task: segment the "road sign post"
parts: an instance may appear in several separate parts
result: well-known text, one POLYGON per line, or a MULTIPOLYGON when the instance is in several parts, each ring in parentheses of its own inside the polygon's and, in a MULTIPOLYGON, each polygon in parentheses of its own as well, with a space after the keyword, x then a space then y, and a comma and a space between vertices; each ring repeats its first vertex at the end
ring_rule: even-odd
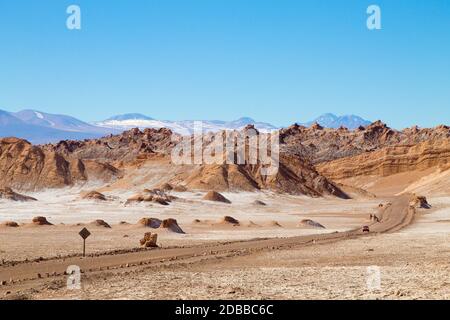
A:
POLYGON ((91 234, 88 230, 87 228, 83 228, 79 233, 83 240, 83 257, 85 257, 86 249, 86 245, 85 247, 86 241, 86 240, 91 234))

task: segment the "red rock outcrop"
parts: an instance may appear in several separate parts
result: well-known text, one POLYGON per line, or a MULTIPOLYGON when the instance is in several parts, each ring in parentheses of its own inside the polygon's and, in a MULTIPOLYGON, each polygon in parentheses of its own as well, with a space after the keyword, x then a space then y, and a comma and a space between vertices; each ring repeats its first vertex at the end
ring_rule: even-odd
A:
POLYGON ((0 199, 5 199, 15 201, 20 201, 25 202, 32 201, 36 201, 38 200, 32 197, 20 194, 15 192, 10 188, 6 187, 7 188, 0 188, 0 199))
POLYGON ((300 221, 299 226, 309 227, 312 228, 325 229, 325 227, 321 224, 317 222, 310 219, 304 219, 300 221))
POLYGON ((426 197, 425 196, 421 196, 413 195, 411 200, 410 205, 411 205, 417 208, 430 209, 431 207, 431 206, 428 202, 426 197))
POLYGON ((450 162, 450 139, 444 139, 435 141, 428 141, 414 145, 401 145, 388 147, 372 152, 368 152, 352 157, 348 157, 321 164, 317 166, 318 171, 325 176, 333 180, 339 180, 359 176, 387 176, 399 173, 417 170, 422 170, 443 165, 448 165, 450 162))
POLYGON ((311 127, 307 128, 299 125, 293 125, 280 131, 280 140, 281 144, 280 149, 282 153, 293 154, 297 155, 310 162, 316 164, 338 159, 357 155, 391 146, 404 145, 409 146, 418 144, 427 141, 435 141, 443 139, 450 138, 450 127, 442 125, 434 128, 419 129, 417 126, 400 131, 392 129, 380 121, 377 121, 366 127, 361 127, 352 131, 348 130, 311 127))
POLYGON ((231 204, 231 201, 229 200, 219 193, 215 191, 209 191, 203 198, 203 200, 205 200, 217 202, 221 202, 231 204))
POLYGON ((223 218, 221 222, 223 224, 228 224, 236 226, 239 226, 240 224, 240 222, 236 219, 230 216, 227 216, 223 217, 223 218))
POLYGON ((326 195, 331 195, 342 198, 349 198, 346 194, 330 181, 321 175, 306 161, 295 155, 281 155, 279 166, 277 173, 273 175, 263 175, 261 170, 264 166, 260 165, 239 165, 233 164, 211 165, 200 165, 191 170, 187 170, 170 181, 171 184, 184 186, 191 190, 241 191, 271 190, 276 192, 294 194, 301 194, 316 197, 326 195))
POLYGON ((178 198, 174 197, 176 196, 171 196, 166 193, 165 191, 158 189, 154 189, 152 190, 148 189, 144 189, 143 192, 138 194, 134 195, 127 199, 126 204, 145 202, 150 202, 157 203, 163 205, 169 205, 169 203, 178 198))
POLYGON ((118 135, 111 135, 98 139, 79 141, 69 141, 71 140, 62 141, 56 144, 49 144, 42 146, 46 150, 56 152, 70 158, 86 160, 92 160, 109 163, 121 161, 126 162, 130 162, 139 158, 144 159, 149 156, 156 154, 163 154, 168 155, 174 144, 172 140, 174 136, 170 130, 165 128, 157 129, 146 129, 142 131, 136 128, 124 132, 118 135))
POLYGON ((49 226, 53 225, 52 223, 48 222, 47 218, 46 218, 42 216, 37 216, 39 217, 35 217, 32 219, 32 223, 35 225, 42 226, 49 226))
POLYGON ((17 222, 11 221, 8 221, 0 223, 0 226, 8 227, 9 228, 15 228, 19 227, 19 224, 17 222))
POLYGON ((82 196, 82 199, 93 200, 105 201, 108 199, 102 193, 95 191, 90 191, 82 196))
MULTIPOLYGON (((331 195, 343 198, 349 198, 347 194, 332 181, 355 174, 362 175, 386 175, 446 163, 446 150, 425 146, 450 139, 450 127, 442 126, 431 129, 422 129, 414 127, 400 131, 390 128, 378 121, 366 127, 362 127, 352 131, 345 128, 330 129, 315 125, 308 128, 296 124, 280 131, 280 147, 279 168, 275 175, 262 175, 263 164, 220 164, 182 165, 175 175, 168 167, 167 178, 158 179, 158 183, 165 191, 192 190, 242 191, 271 190, 275 192, 315 196, 331 195)), ((167 129, 133 129, 114 136, 110 135, 104 138, 80 141, 62 141, 56 144, 33 146, 25 140, 10 138, 0 139, 0 187, 12 187, 21 190, 31 190, 62 187, 93 180, 108 182, 118 179, 130 172, 130 182, 133 178, 133 172, 143 174, 140 170, 146 164, 161 161, 168 163, 175 145, 181 138, 167 129)), ((152 201, 166 204, 170 202, 162 195, 141 193, 129 201, 152 201)), ((203 141, 204 146, 211 146, 211 136, 205 133, 203 141)), ((254 130, 256 135, 261 134, 248 125, 242 132, 254 130)), ((243 147, 248 149, 248 143, 243 147)))
POLYGON ((10 187, 22 190, 34 190, 46 188, 55 188, 73 185, 78 182, 85 182, 90 178, 94 180, 108 181, 118 175, 118 170, 111 166, 94 161, 84 161, 79 159, 69 158, 66 159, 63 155, 53 150, 49 150, 38 146, 34 146, 25 140, 14 138, 5 138, 0 140, 0 187, 10 187))
POLYGON ((97 227, 101 227, 105 228, 110 229, 111 227, 106 221, 99 219, 96 220, 91 222, 90 225, 97 227))
POLYGON ((155 233, 148 232, 144 234, 144 238, 140 240, 140 244, 146 248, 157 247, 157 241, 158 235, 155 233))
POLYGON ((162 223, 163 222, 159 219, 155 218, 141 218, 138 222, 138 224, 146 227, 155 228, 159 228, 162 223))
POLYGON ((172 218, 167 219, 163 220, 160 226, 160 228, 166 229, 169 231, 176 233, 183 234, 185 233, 178 224, 177 220, 172 218))

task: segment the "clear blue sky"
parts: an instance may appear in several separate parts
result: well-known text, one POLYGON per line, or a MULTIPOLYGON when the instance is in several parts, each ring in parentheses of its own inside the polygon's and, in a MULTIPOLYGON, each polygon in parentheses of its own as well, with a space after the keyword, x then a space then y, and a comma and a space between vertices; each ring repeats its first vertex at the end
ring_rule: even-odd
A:
POLYGON ((372 120, 380 118, 392 126, 399 128, 416 124, 427 126, 450 122, 450 0, 302 0, 130 0, 124 1, 78 0, 0 1, 0 109, 14 111, 25 108, 34 108, 48 112, 69 114, 89 121, 102 119, 118 113, 140 112, 159 119, 218 119, 229 120, 244 116, 281 125, 309 120, 324 112, 343 114, 353 113, 372 120), (369 31, 366 27, 366 7, 377 3, 382 9, 382 31, 369 31), (77 3, 82 9, 82 31, 66 30, 66 7, 77 3))

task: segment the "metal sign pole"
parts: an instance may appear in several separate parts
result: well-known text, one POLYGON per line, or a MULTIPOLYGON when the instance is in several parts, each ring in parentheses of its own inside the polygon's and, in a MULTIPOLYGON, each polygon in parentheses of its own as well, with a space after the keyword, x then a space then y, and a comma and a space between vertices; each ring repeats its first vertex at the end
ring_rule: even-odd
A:
POLYGON ((86 253, 86 239, 92 234, 85 228, 83 228, 79 233, 83 240, 83 257, 85 257, 86 253))

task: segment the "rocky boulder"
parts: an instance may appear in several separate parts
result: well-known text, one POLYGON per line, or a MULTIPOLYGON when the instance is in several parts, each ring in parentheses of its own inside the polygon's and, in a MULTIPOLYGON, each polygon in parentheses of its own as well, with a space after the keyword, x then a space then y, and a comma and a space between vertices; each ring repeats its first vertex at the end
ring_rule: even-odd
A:
POLYGON ((411 201, 411 205, 417 208, 430 209, 431 207, 431 206, 428 202, 426 197, 424 196, 420 196, 414 195, 411 201))
POLYGON ((153 247, 158 247, 157 242, 157 238, 159 236, 155 233, 148 232, 144 234, 144 238, 140 240, 140 244, 146 248, 153 247))
POLYGON ((159 228, 162 223, 163 222, 159 219, 155 218, 141 218, 138 222, 139 225, 142 225, 146 227, 155 228, 153 229, 159 228))
POLYGON ((138 203, 145 202, 151 202, 160 204, 165 206, 170 204, 173 200, 178 199, 174 196, 170 196, 164 191, 160 189, 154 189, 152 190, 148 189, 144 189, 142 193, 137 194, 127 199, 126 204, 138 203))
POLYGON ((107 200, 106 196, 99 192, 95 191, 91 191, 82 196, 83 199, 92 200, 106 201, 107 200))
POLYGON ((111 227, 108 223, 103 220, 99 219, 96 220, 90 223, 93 227, 94 226, 106 228, 111 228, 111 227))
POLYGON ((9 227, 15 228, 20 226, 19 225, 17 222, 11 221, 8 221, 1 223, 0 226, 9 227))
POLYGON ((209 191, 203 198, 203 200, 218 202, 227 203, 227 204, 231 204, 231 201, 229 200, 219 193, 215 191, 209 191))
POLYGON ((309 227, 314 228, 325 229, 325 227, 319 223, 310 219, 304 219, 300 221, 299 226, 309 227))
POLYGON ((36 216, 38 217, 34 217, 32 220, 33 225, 42 226, 48 226, 53 225, 52 223, 48 222, 46 218, 42 216, 36 216))
POLYGON ((225 224, 230 224, 236 226, 240 225, 240 222, 236 219, 230 216, 226 216, 222 219, 222 223, 225 224))
POLYGON ((34 198, 14 192, 11 188, 6 187, 4 188, 0 188, 0 199, 5 199, 13 201, 20 201, 25 202, 32 201, 36 201, 38 200, 34 198))
POLYGON ((185 233, 178 224, 176 219, 170 218, 162 221, 162 225, 161 223, 160 228, 163 228, 173 232, 183 234, 185 233))

